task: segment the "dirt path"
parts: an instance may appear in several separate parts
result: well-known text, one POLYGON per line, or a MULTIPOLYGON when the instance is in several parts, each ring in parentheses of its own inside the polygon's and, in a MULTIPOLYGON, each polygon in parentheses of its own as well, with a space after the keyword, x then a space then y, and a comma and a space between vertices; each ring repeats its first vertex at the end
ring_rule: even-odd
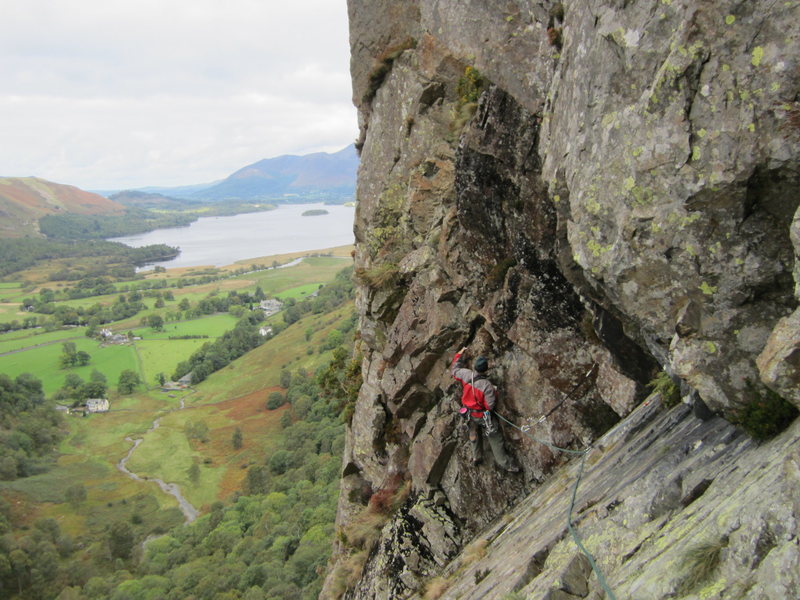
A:
MULTIPOLYGON (((143 437, 137 438, 126 437, 125 440, 133 443, 127 454, 116 465, 117 469, 135 481, 144 482, 152 482, 158 485, 162 491, 175 497, 178 502, 180 510, 183 512, 187 524, 193 522, 199 516, 199 512, 182 494, 178 485, 174 483, 168 483, 159 478, 153 478, 145 476, 141 476, 129 470, 126 465, 135 450, 143 440, 143 437)), ((154 421, 152 425, 145 434, 152 432, 160 426, 161 417, 157 417, 154 421)), ((182 397, 179 410, 185 407, 184 399, 182 397)))

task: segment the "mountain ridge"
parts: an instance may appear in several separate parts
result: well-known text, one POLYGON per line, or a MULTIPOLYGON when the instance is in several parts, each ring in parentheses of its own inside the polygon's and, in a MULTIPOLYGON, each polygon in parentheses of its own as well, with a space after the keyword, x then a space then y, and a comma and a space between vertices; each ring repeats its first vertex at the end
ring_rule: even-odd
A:
POLYGON ((105 214, 119 214, 125 211, 124 206, 95 193, 86 191, 71 185, 57 183, 36 177, 2 177, 0 181, 0 238, 39 235, 38 220, 41 216, 63 213, 72 213, 84 215, 105 214))
POLYGON ((320 152, 306 155, 284 155, 255 162, 240 169, 221 182, 193 194, 193 198, 212 200, 234 199, 239 200, 260 200, 281 198, 319 196, 322 200, 327 196, 330 200, 342 198, 350 199, 354 193, 356 172, 358 159, 354 146, 351 145, 335 153, 320 152))
POLYGON ((303 155, 288 154, 259 160, 239 169, 224 179, 208 183, 172 187, 150 186, 128 190, 104 191, 109 196, 131 192, 155 194, 174 199, 213 202, 228 200, 250 201, 267 200, 290 202, 316 202, 323 201, 340 203, 352 200, 355 192, 356 172, 360 161, 353 144, 333 153, 319 152, 303 155))

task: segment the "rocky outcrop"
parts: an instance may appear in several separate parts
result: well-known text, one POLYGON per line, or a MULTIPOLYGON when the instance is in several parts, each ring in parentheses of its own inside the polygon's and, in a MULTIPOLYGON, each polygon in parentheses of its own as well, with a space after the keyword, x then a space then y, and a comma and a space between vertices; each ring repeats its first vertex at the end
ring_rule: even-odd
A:
MULTIPOLYGON (((660 407, 658 397, 638 408, 624 423, 599 439, 588 455, 572 517, 580 539, 596 560, 598 569, 615 598, 794 598, 800 587, 797 514, 800 470, 800 424, 766 445, 758 446, 720 417, 705 421, 695 418, 685 405, 667 412, 660 407)), ((481 532, 472 543, 484 548, 479 560, 466 551, 449 562, 436 581, 442 598, 478 599, 489 598, 604 598, 604 590, 568 531, 566 517, 572 490, 580 473, 578 460, 481 532)))
MULTIPOLYGON (((601 560, 614 583, 630 591, 644 564, 632 558, 661 534, 670 561, 691 541, 673 525, 692 512, 714 515, 723 495, 749 482, 706 474, 723 453, 736 473, 738 460, 782 461, 793 451, 793 434, 757 448, 723 420, 748 421, 769 401, 779 403, 785 426, 800 405, 798 227, 798 40, 799 4, 763 1, 557 2, 422 0, 400 3, 350 0, 353 89, 360 120, 356 263, 364 383, 350 425, 338 519, 339 541, 323 596, 402 598, 420 592, 438 575, 456 598, 492 589, 556 598, 595 594, 582 559, 568 554, 561 517, 543 528, 541 544, 509 541, 529 547, 512 566, 527 574, 524 584, 487 570, 496 541, 478 549, 488 555, 465 581, 463 548, 476 553, 473 538, 508 510, 553 504, 548 495, 573 468, 554 447, 584 449, 620 421, 617 432, 639 423, 646 433, 597 446, 588 457, 591 494, 608 510, 591 511, 597 537, 614 534, 615 515, 628 514, 623 555, 601 560), (470 465, 449 366, 453 353, 463 345, 489 357, 500 396, 506 443, 523 469, 519 476, 497 472, 489 458, 479 468, 470 465), (648 382, 663 368, 693 406, 641 417, 648 382), (720 449, 684 463, 695 443, 720 449), (641 465, 618 457, 657 447, 641 465), (577 583, 557 587, 557 571, 577 583), (527 428, 553 446, 529 441, 527 428)), ((721 561, 746 552, 733 527, 719 527, 721 561)), ((778 551, 790 565, 797 532, 789 532, 759 560, 778 551)), ((680 575, 646 588, 690 593, 680 575)))

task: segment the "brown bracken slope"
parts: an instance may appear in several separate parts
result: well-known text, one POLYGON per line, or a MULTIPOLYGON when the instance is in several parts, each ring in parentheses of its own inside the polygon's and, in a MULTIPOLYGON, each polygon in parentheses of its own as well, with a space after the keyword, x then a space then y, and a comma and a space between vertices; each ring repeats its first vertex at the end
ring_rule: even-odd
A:
POLYGON ((27 235, 39 235, 38 220, 43 215, 61 213, 96 214, 112 214, 124 212, 124 207, 120 204, 93 193, 85 191, 73 186, 55 183, 33 177, 19 178, 0 178, 0 237, 19 237, 27 235))

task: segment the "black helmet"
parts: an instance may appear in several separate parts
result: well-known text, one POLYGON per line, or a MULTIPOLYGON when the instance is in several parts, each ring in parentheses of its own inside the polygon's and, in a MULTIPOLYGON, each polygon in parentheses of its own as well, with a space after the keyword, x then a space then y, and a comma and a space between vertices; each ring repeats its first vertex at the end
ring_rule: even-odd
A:
POLYGON ((485 373, 488 369, 488 362, 487 358, 483 356, 480 356, 475 359, 473 367, 476 372, 481 373, 485 373))

